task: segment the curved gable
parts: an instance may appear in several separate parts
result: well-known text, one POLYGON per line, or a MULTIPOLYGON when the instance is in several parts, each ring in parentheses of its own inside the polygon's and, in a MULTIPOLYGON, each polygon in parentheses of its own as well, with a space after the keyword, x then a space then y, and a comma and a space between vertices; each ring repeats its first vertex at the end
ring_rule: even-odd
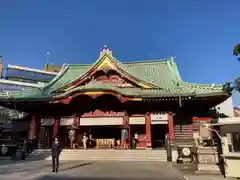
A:
POLYGON ((83 74, 79 77, 75 77, 75 80, 59 89, 61 91, 67 91, 72 89, 78 86, 83 84, 87 81, 92 78, 92 76, 99 71, 103 71, 107 73, 110 70, 116 71, 121 77, 127 80, 132 84, 138 86, 142 88, 152 88, 159 87, 152 83, 146 82, 148 81, 143 80, 136 76, 136 77, 131 74, 131 72, 126 72, 123 65, 115 59, 112 56, 108 49, 104 51, 101 54, 100 58, 83 74))

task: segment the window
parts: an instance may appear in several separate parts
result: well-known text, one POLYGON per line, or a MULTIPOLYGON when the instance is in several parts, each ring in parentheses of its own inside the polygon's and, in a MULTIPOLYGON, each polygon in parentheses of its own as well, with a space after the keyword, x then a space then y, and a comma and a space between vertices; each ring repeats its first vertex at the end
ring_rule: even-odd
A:
POLYGON ((16 91, 23 91, 27 89, 35 89, 35 87, 31 87, 16 85, 4 84, 0 84, 0 92, 9 91, 7 92, 16 91))
POLYGON ((39 73, 41 72, 27 71, 18 69, 8 68, 7 71, 7 75, 6 75, 8 79, 13 78, 24 79, 36 81, 48 82, 52 80, 55 76, 56 75, 49 74, 39 73))

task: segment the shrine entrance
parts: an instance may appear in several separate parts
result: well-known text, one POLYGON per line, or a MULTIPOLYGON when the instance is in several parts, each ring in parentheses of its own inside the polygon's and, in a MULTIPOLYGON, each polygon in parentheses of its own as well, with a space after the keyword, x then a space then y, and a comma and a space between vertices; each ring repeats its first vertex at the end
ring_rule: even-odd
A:
POLYGON ((116 126, 111 125, 113 126, 89 126, 81 127, 81 132, 87 132, 85 133, 90 134, 93 136, 91 137, 95 139, 104 138, 111 138, 120 139, 121 137, 121 127, 119 126, 114 125, 116 126))
POLYGON ((81 111, 81 116, 80 114, 78 125, 78 129, 76 129, 76 141, 75 139, 76 148, 82 148, 83 146, 82 138, 85 132, 88 138, 87 147, 90 148, 115 148, 121 145, 118 143, 121 139, 121 131, 123 127, 124 121, 124 107, 121 101, 114 95, 105 94, 94 98, 84 95, 75 97, 70 104, 76 113, 81 111))
POLYGON ((165 148, 165 136, 168 132, 168 125, 166 124, 155 124, 151 126, 152 140, 152 148, 165 148))
POLYGON ((89 148, 118 148, 119 145, 119 149, 121 144, 117 142, 121 141, 121 126, 115 125, 106 125, 104 126, 81 126, 79 130, 77 130, 77 137, 76 142, 79 146, 77 147, 81 148, 83 147, 82 142, 82 138, 84 133, 86 133, 88 137, 88 141, 87 146, 89 148))
POLYGON ((68 135, 69 129, 68 131, 67 126, 60 126, 59 129, 58 137, 64 148, 69 148, 70 146, 70 141, 68 135))

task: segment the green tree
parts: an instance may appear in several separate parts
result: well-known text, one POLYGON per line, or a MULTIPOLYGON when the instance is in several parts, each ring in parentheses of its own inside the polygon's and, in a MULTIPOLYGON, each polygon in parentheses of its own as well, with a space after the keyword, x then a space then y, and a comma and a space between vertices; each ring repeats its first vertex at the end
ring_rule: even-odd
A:
POLYGON ((240 54, 240 44, 238 44, 234 46, 233 51, 233 55, 235 56, 239 56, 240 54))
POLYGON ((235 79, 234 84, 234 89, 239 92, 240 92, 240 77, 239 77, 235 79))

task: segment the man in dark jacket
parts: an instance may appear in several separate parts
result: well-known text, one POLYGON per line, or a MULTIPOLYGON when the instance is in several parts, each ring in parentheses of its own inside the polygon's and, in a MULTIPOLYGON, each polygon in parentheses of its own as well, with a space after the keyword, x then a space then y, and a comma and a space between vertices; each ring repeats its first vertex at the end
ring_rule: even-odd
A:
POLYGON ((61 152, 61 146, 59 141, 57 137, 55 137, 53 142, 52 145, 52 172, 56 172, 56 173, 58 172, 59 164, 59 156, 61 152))

